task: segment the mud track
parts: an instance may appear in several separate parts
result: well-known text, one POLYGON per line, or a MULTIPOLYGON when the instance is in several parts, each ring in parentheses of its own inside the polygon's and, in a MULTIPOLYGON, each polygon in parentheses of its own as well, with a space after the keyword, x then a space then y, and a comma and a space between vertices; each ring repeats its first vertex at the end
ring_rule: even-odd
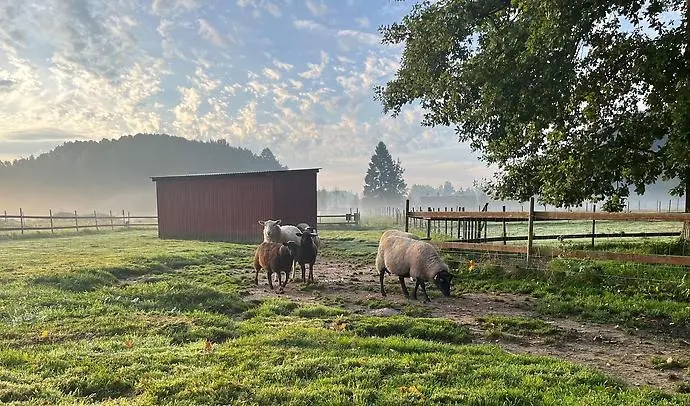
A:
MULTIPOLYGON (((434 286, 428 288, 431 304, 404 298, 397 278, 386 276, 386 298, 382 297, 379 291, 379 281, 372 268, 357 268, 350 264, 324 258, 314 266, 315 284, 308 285, 291 279, 283 291, 271 291, 267 283, 265 273, 259 273, 259 286, 250 286, 247 299, 264 299, 270 297, 280 297, 303 303, 318 303, 343 307, 354 313, 383 315, 397 314, 400 308, 412 305, 427 316, 448 318, 466 326, 473 332, 473 343, 495 344, 512 353, 543 355, 561 358, 583 365, 594 367, 635 386, 649 386, 673 392, 680 381, 690 381, 690 377, 684 369, 666 370, 655 369, 651 359, 655 357, 687 359, 690 354, 690 341, 660 336, 640 331, 631 331, 612 325, 585 322, 567 318, 544 317, 534 310, 536 300, 532 296, 501 293, 465 293, 447 298, 441 296, 434 286), (556 327, 559 332, 556 338, 552 337, 505 335, 494 336, 487 333, 490 326, 482 322, 482 318, 489 315, 520 316, 538 318, 556 327), (372 309, 366 304, 378 301, 392 305, 386 309, 372 309)), ((414 285, 407 280, 408 288, 411 292, 414 285)), ((253 277, 253 270, 247 270, 253 277)))

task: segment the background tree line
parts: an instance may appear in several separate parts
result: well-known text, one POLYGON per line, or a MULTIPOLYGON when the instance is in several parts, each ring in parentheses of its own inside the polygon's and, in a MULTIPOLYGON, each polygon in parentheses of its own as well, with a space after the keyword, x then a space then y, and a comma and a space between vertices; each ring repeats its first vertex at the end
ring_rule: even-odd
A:
POLYGON ((66 142, 47 153, 0 164, 0 207, 10 209, 21 205, 24 209, 45 211, 49 208, 70 210, 79 209, 88 210, 117 208, 122 207, 132 211, 155 213, 155 186, 149 177, 156 176, 216 172, 254 171, 288 169, 279 162, 268 147, 257 155, 248 149, 230 146, 225 140, 203 142, 162 134, 135 134, 112 140, 66 142))

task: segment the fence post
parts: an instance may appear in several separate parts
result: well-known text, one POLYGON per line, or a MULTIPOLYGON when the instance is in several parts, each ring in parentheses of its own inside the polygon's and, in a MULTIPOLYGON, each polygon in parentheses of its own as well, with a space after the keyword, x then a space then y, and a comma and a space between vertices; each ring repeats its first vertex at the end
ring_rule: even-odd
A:
MULTIPOLYGON (((592 220, 592 248, 594 248, 594 233, 596 233, 597 223, 597 221, 596 220, 592 220)), ((592 206, 592 213, 596 213, 597 211, 597 207, 594 203, 592 206)))
POLYGON ((669 200, 668 211, 669 212, 671 212, 671 208, 672 200, 672 199, 669 200))
POLYGON ((530 200, 529 212, 528 229, 527 253, 527 264, 529 265, 531 257, 533 245, 534 223, 534 197, 531 197, 530 200))
POLYGON ((7 216, 7 212, 5 209, 4 214, 4 221, 7 225, 8 220, 7 216))
POLYGON ((409 217, 408 219, 409 213, 409 206, 410 202, 409 199, 406 199, 405 212, 405 224, 404 231, 407 232, 409 231, 409 217))
POLYGON ((24 232, 24 222, 23 211, 21 207, 20 209, 20 227, 21 233, 23 236, 24 232))
MULTIPOLYGON (((427 219, 427 229, 426 236, 429 240, 430 238, 432 222, 431 224, 431 219, 430 218, 428 221, 427 219)), ((428 212, 432 212, 433 211, 431 207, 428 207, 427 210, 428 212)))
POLYGON ((96 231, 99 231, 98 222, 98 220, 96 210, 94 210, 94 218, 96 231))
POLYGON ((114 226, 113 219, 112 210, 109 211, 110 216, 110 220, 111 230, 114 230, 114 226))
MULTIPOLYGON (((507 243, 506 239, 507 235, 506 223, 505 216, 502 222, 503 230, 502 234, 503 240, 503 245, 506 245, 507 243)), ((502 208, 503 213, 507 212, 506 211, 506 207, 505 204, 502 208)))
POLYGON ((122 215, 123 227, 127 226, 126 225, 125 212, 124 208, 122 211, 122 215))
POLYGON ((74 211, 75 219, 75 225, 76 231, 78 234, 79 230, 78 217, 77 210, 74 211))
POLYGON ((54 233, 54 227, 53 220, 52 209, 49 209, 50 225, 51 233, 54 233))
MULTIPOLYGON (((461 228, 462 220, 459 219, 458 221, 457 228, 457 239, 459 240, 461 237, 461 228)), ((462 207, 458 206, 458 212, 461 212, 461 208, 462 207)))

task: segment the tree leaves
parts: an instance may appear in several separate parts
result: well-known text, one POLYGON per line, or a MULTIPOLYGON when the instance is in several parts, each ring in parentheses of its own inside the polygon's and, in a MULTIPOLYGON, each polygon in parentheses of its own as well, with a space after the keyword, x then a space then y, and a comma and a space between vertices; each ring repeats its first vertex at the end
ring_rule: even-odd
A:
POLYGON ((584 201, 627 196, 631 187, 642 193, 645 186, 661 178, 680 180, 676 193, 683 194, 690 165, 690 60, 682 53, 687 44, 685 23, 671 23, 669 16, 686 8, 686 0, 517 0, 513 1, 441 0, 419 4, 400 22, 381 29, 384 44, 405 44, 401 64, 393 80, 376 89, 376 99, 382 103, 384 111, 396 117, 406 104, 419 101, 425 111, 422 124, 429 126, 455 126, 460 141, 469 143, 485 162, 499 167, 496 177, 485 185, 493 197, 525 200, 536 194, 544 202, 560 206, 578 205, 584 201))

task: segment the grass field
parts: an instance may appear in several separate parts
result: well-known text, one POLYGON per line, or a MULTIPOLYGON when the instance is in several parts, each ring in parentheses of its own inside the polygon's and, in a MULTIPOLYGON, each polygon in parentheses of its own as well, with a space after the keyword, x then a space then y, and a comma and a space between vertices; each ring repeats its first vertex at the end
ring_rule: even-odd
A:
MULTIPOLYGON (((690 395, 629 386, 603 372, 555 358, 512 354, 495 345, 472 344, 472 334, 466 326, 447 319, 426 317, 421 302, 413 316, 376 317, 352 311, 347 306, 300 303, 271 294, 262 300, 250 300, 248 293, 253 284, 251 260, 255 246, 156 239, 155 231, 130 230, 35 239, 0 240, 0 402, 11 404, 384 404, 555 405, 690 404, 690 395)), ((662 333, 690 337, 690 284, 678 270, 652 266, 643 270, 662 282, 640 284, 626 279, 634 270, 621 265, 557 260, 547 272, 527 269, 509 270, 481 264, 478 272, 466 270, 463 260, 448 258, 458 275, 455 292, 491 290, 532 294, 544 314, 575 315, 589 321, 629 321, 632 327, 659 329, 662 333)), ((347 231, 322 231, 326 244, 322 258, 371 270, 380 230, 347 231)), ((543 323, 507 318, 493 318, 495 334, 533 332, 551 334, 543 323)), ((439 294, 430 290, 433 301, 439 294)))

